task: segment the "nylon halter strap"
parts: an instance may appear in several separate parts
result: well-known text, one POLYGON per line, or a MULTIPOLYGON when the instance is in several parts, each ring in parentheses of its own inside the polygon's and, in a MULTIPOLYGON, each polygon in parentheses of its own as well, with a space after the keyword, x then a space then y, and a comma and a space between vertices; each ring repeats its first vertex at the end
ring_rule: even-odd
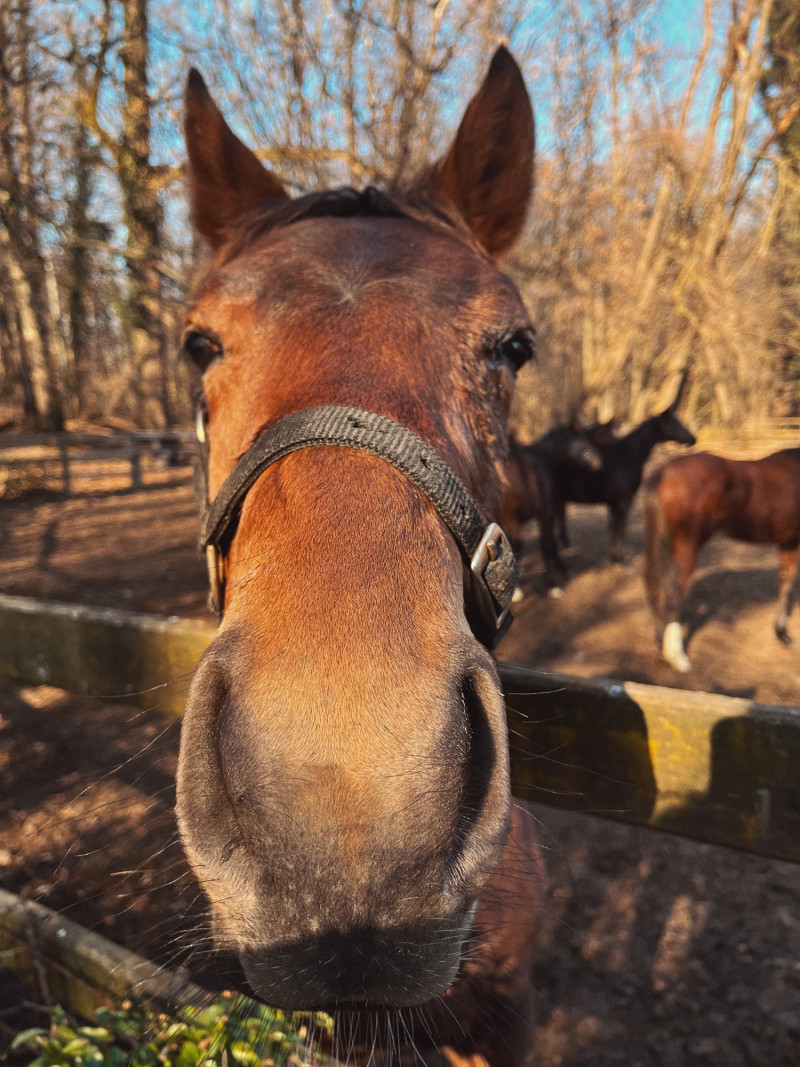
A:
MULTIPOLYGON (((293 452, 311 447, 340 446, 367 452, 388 461, 420 490, 436 510, 453 535, 468 566, 478 618, 470 620, 474 634, 491 648, 511 621, 510 607, 517 582, 516 562, 508 538, 497 523, 486 523, 462 482, 438 453, 414 432, 384 416, 352 407, 327 406, 295 411, 268 428, 242 457, 222 486, 214 501, 206 504, 201 527, 200 546, 207 554, 212 606, 220 613, 224 602, 224 542, 238 518, 240 506, 257 478, 271 465, 293 452)), ((198 434, 207 460, 205 427, 198 421, 198 434)))

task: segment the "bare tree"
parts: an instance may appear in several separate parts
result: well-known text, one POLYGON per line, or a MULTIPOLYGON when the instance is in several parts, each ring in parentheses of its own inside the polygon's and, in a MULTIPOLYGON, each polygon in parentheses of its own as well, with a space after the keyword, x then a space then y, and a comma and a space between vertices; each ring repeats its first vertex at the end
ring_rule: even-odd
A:
POLYGON ((162 214, 157 173, 151 158, 151 101, 148 77, 149 48, 148 0, 104 0, 94 73, 84 100, 84 120, 112 161, 118 183, 126 238, 125 254, 128 286, 124 323, 133 361, 132 385, 138 399, 137 421, 144 426, 161 426, 174 419, 169 389, 168 340, 164 329, 160 270, 162 214), (110 54, 117 54, 122 68, 118 129, 112 132, 101 120, 100 98, 107 85, 106 60, 110 54), (111 34, 119 32, 118 48, 111 34))
POLYGON ((472 90, 477 58, 507 38, 526 68, 544 133, 538 156, 537 197, 527 240, 512 263, 539 325, 540 366, 523 374, 518 420, 531 430, 573 415, 637 420, 666 403, 687 363, 693 367, 689 406, 702 420, 733 425, 766 417, 796 389, 800 324, 797 307, 800 178, 789 146, 798 122, 795 0, 697 0, 685 9, 696 24, 682 56, 663 45, 661 0, 563 0, 537 22, 528 3, 473 0, 279 0, 246 6, 226 0, 197 0, 197 18, 154 0, 98 0, 92 7, 55 0, 0 0, 2 84, 0 88, 0 386, 40 425, 106 413, 146 426, 188 418, 186 371, 173 353, 181 295, 198 255, 183 221, 179 129, 183 81, 190 62, 203 68, 240 132, 296 190, 324 183, 404 183, 441 145, 450 100, 472 90))
MULTIPOLYGON (((460 81, 473 87, 475 55, 487 53, 499 40, 507 40, 521 22, 525 8, 523 0, 506 3, 465 0, 455 5, 447 0, 333 0, 329 5, 310 0, 276 0, 275 4, 257 5, 242 15, 230 3, 210 5, 207 15, 223 70, 206 71, 212 79, 224 73, 237 79, 233 94, 227 81, 220 78, 219 97, 230 96, 230 113, 238 113, 252 143, 262 146, 262 156, 299 186, 325 181, 400 181, 426 157, 449 99, 458 96, 460 81)), ((202 47, 196 43, 197 59, 202 67, 202 47)))
POLYGON ((0 6, 0 242, 6 273, 5 297, 9 304, 6 313, 6 345, 16 347, 3 358, 16 363, 17 375, 22 385, 26 410, 38 426, 48 429, 60 428, 63 423, 63 406, 56 370, 54 326, 47 296, 47 276, 40 229, 40 199, 34 165, 34 114, 32 100, 33 73, 31 68, 33 45, 30 0, 18 0, 13 6, 5 0, 0 6))
MULTIPOLYGON (((563 418, 579 412, 605 419, 615 414, 635 422, 668 402, 686 365, 693 365, 692 405, 706 417, 732 426, 775 409, 774 351, 769 342, 774 306, 768 297, 767 264, 774 228, 774 207, 781 188, 770 151, 780 131, 796 112, 796 100, 787 100, 766 123, 758 95, 772 0, 750 0, 732 7, 724 27, 712 0, 703 0, 698 48, 679 92, 670 99, 664 89, 669 82, 650 19, 655 3, 610 4, 598 1, 572 7, 580 92, 561 99, 564 127, 572 132, 545 165, 544 214, 532 231, 531 266, 519 263, 531 295, 541 304, 545 322, 544 341, 559 368, 560 394, 554 394, 550 417, 563 418), (709 95, 702 127, 692 122, 701 88, 709 95), (552 250, 544 265, 532 260, 536 241, 552 250), (570 396, 563 398, 564 362, 569 367, 570 396), (542 299, 561 287, 556 300, 542 299), (600 71, 612 73, 598 81, 600 71)), ((540 416, 529 400, 528 421, 540 416)))

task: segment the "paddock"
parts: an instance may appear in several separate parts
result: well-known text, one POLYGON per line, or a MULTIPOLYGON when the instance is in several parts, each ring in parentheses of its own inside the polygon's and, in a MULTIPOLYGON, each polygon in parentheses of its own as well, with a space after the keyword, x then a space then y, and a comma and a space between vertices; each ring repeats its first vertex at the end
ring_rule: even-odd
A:
MULTIPOLYGON (((599 773, 586 760, 611 758, 593 742, 578 750, 565 747, 565 718, 544 701, 565 700, 561 679, 525 672, 522 679, 506 674, 540 721, 535 752, 512 721, 516 794, 532 779, 540 791, 533 808, 540 825, 552 885, 535 973, 539 993, 537 1052, 542 1065, 721 1063, 790 1064, 798 1044, 800 931, 797 920, 797 868, 787 862, 598 817, 593 811, 659 824, 670 806, 697 816, 703 809, 695 803, 656 804, 656 783, 666 765, 648 754, 666 732, 660 705, 641 701, 657 691, 636 683, 619 692, 612 683, 578 682, 574 724, 609 722, 595 710, 606 699, 621 715, 609 742, 616 760, 625 753, 626 775, 599 773), (645 750, 638 777, 628 773, 645 750)), ((2 887, 34 897, 160 962, 176 962, 172 942, 195 897, 171 834, 176 718, 189 669, 212 626, 204 609, 204 572, 193 545, 196 521, 190 490, 158 490, 106 500, 14 502, 17 523, 4 525, 3 588, 9 588, 12 556, 17 590, 33 591, 34 572, 50 597, 80 590, 91 605, 123 604, 180 615, 185 604, 195 621, 149 622, 149 647, 162 657, 133 679, 104 678, 99 690, 108 698, 144 688, 147 711, 42 685, 53 668, 37 659, 29 683, 2 682, 3 747, 14 772, 2 822, 2 887), (164 654, 164 627, 186 642, 186 672, 164 654), (162 531, 179 549, 160 562, 153 550, 162 531), (50 532, 45 544, 30 535, 36 527, 50 532), (36 557, 46 556, 49 567, 37 568, 36 557), (176 511, 164 506, 167 498, 180 504, 176 511), (159 689, 166 676, 177 682, 159 689)), ((753 729, 762 714, 781 736, 795 727, 790 712, 765 710, 748 695, 718 704, 727 714, 701 728, 701 775, 711 767, 718 738, 725 752, 743 751, 734 737, 743 729, 746 751, 764 754, 744 810, 732 820, 735 832, 764 837, 799 839, 795 828, 781 828, 781 804, 791 796, 796 750, 764 747, 753 729)), ((554 636, 546 612, 565 608, 568 621, 582 606, 569 598, 591 579, 610 589, 637 578, 619 567, 593 572, 587 565, 560 603, 530 595, 500 655, 508 658, 507 643, 554 636)), ((670 698, 683 720, 701 698, 674 690, 670 698)), ((726 782, 706 773, 706 786, 729 813, 726 782)), ((97 636, 114 616, 103 614, 83 646, 101 652, 97 636)), ((598 671, 577 642, 570 652, 590 675, 598 671)), ((629 655, 645 657, 649 632, 630 641, 629 655)), ((791 681, 794 652, 779 647, 791 681)), ((68 664, 75 662, 75 644, 60 643, 68 664)), ((671 789, 698 793, 696 777, 671 789)), ((591 536, 580 544, 586 562, 596 542, 591 536)), ((86 689, 86 680, 62 677, 61 684, 86 689)), ((594 609, 600 617, 610 601, 599 594, 594 609)), ((72 606, 63 610, 69 620, 85 614, 72 606)), ((527 565, 535 571, 537 554, 529 552, 527 565)), ((586 624, 582 639, 598 635, 586 624)))

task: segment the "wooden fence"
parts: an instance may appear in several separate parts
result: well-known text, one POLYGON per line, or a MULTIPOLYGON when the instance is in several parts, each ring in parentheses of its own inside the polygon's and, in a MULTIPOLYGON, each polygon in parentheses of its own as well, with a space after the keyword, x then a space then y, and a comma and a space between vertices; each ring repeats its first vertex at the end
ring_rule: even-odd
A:
MULTIPOLYGON (((30 488, 55 490, 68 497, 74 494, 77 481, 83 485, 102 478, 106 484, 110 473, 120 467, 128 473, 128 482, 122 487, 128 491, 138 491, 148 484, 143 476, 143 461, 149 459, 166 469, 190 466, 193 461, 195 437, 190 431, 170 430, 159 431, 116 432, 112 434, 65 433, 15 434, 0 435, 0 496, 14 496, 30 488)), ((109 491, 105 483, 102 491, 109 491)))
POLYGON ((206 992, 177 974, 165 970, 38 903, 25 900, 0 888, 0 963, 28 981, 32 991, 38 991, 38 997, 91 1020, 98 1007, 118 1007, 123 1001, 131 1000, 141 1007, 157 1011, 171 1011, 186 1004, 202 1005, 207 998, 206 992))
MULTIPOLYGON (((800 861, 800 709, 764 705, 744 699, 629 683, 590 681, 500 664, 499 671, 507 700, 513 788, 518 797, 630 822, 788 860, 800 861)), ((45 683, 108 699, 125 699, 172 714, 181 713, 194 666, 215 632, 211 624, 0 595, 0 674, 31 683, 45 683)))
POLYGON ((769 424, 769 429, 777 437, 781 437, 794 438, 799 445, 800 443, 800 417, 792 416, 787 416, 771 420, 769 424))
MULTIPOLYGON (((57 491, 67 496, 74 495, 76 484, 84 486, 102 478, 107 482, 110 471, 125 465, 128 477, 124 490, 137 491, 147 486, 143 464, 149 459, 167 468, 192 466, 195 447, 195 435, 187 430, 164 429, 155 431, 117 431, 108 434, 92 433, 29 433, 0 435, 0 497, 15 495, 29 488, 43 488, 57 491)), ((776 448, 800 444, 800 418, 784 416, 744 430, 734 438, 727 432, 720 435, 708 430, 701 434, 701 446, 750 455, 753 448, 752 441, 769 442, 776 448)))

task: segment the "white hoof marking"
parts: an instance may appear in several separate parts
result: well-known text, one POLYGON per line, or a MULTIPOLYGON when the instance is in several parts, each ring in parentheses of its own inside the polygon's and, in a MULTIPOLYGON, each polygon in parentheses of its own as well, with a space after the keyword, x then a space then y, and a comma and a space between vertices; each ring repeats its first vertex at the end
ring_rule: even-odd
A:
POLYGON ((662 652, 663 658, 677 670, 683 673, 688 672, 691 668, 691 662, 685 652, 683 644, 683 636, 681 624, 674 620, 666 626, 663 637, 662 646, 662 652))

